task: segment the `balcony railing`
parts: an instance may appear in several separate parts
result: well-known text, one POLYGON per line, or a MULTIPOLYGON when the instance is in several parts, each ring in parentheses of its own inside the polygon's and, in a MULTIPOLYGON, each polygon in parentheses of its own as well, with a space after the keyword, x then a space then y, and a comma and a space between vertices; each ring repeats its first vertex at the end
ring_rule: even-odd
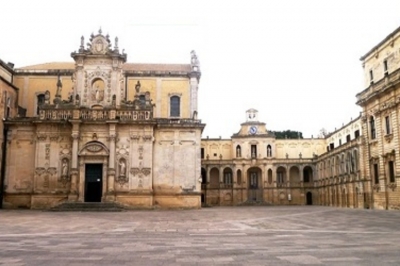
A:
POLYGON ((142 110, 126 110, 104 109, 52 109, 40 109, 39 114, 39 120, 61 120, 78 119, 88 121, 97 121, 114 120, 116 119, 122 121, 148 121, 153 119, 152 111, 142 110))

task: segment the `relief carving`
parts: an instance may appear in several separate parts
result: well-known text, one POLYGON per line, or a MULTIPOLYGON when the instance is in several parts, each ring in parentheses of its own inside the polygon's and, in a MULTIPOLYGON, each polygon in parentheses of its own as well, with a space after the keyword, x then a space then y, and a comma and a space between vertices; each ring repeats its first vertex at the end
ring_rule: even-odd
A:
POLYGON ((48 160, 50 159, 50 144, 46 144, 45 149, 45 159, 48 160))
POLYGON ((97 145, 90 145, 85 148, 88 150, 88 151, 96 153, 97 152, 101 151, 103 148, 101 146, 97 145))

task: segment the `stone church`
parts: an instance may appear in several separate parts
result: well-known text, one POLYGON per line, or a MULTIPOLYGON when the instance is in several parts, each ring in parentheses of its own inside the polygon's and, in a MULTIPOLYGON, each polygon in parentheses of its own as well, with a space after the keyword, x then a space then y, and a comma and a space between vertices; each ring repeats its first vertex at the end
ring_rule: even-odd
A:
POLYGON ((86 46, 83 36, 78 50, 71 53, 72 63, 51 63, 14 69, 3 62, 3 71, 12 72, 12 80, 4 84, 2 102, 5 112, 3 140, 6 144, 3 157, 2 204, 4 208, 47 208, 66 201, 75 202, 116 202, 130 206, 149 208, 156 206, 200 208, 200 142, 204 125, 197 118, 197 98, 199 80, 201 74, 196 53, 192 51, 190 64, 180 65, 136 64, 127 63, 127 54, 119 48, 118 38, 113 42, 100 31, 96 35, 92 34, 86 46))

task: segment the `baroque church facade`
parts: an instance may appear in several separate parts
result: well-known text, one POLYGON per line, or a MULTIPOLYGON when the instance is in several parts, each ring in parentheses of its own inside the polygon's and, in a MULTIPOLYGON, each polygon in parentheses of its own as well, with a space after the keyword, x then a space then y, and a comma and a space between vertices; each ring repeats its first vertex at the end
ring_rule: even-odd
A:
POLYGON ((182 65, 166 64, 136 64, 127 62, 127 55, 120 51, 117 37, 113 45, 108 35, 92 34, 86 47, 82 36, 80 48, 71 54, 74 63, 53 63, 17 68, 0 60, 0 112, 3 118, 1 139, 2 145, 1 158, 0 203, 3 208, 21 208, 46 209, 64 202, 115 202, 133 207, 198 208, 202 206, 229 206, 255 204, 278 205, 319 205, 352 208, 400 209, 400 122, 400 27, 361 57, 365 75, 365 89, 357 94, 357 103, 362 109, 360 116, 333 132, 316 138, 278 139, 258 117, 258 110, 248 109, 238 131, 228 139, 200 138, 205 125, 197 117, 197 96, 201 72, 196 54, 192 51, 190 63, 182 65))
POLYGON ((15 107, 19 105, 26 108, 26 115, 18 114, 16 107, 5 116, 3 140, 6 144, 3 164, 2 205, 6 208, 26 208, 43 209, 64 202, 116 202, 130 206, 148 208, 155 206, 200 208, 200 140, 204 125, 197 118, 197 95, 200 71, 196 53, 192 52, 191 63, 186 65, 151 65, 127 63, 127 55, 119 50, 117 37, 113 45, 108 35, 104 36, 100 30, 97 35, 92 34, 86 47, 82 36, 80 48, 71 54, 73 63, 52 63, 10 70, 12 77, 9 90, 15 89, 15 95, 5 96, 6 105, 15 107))

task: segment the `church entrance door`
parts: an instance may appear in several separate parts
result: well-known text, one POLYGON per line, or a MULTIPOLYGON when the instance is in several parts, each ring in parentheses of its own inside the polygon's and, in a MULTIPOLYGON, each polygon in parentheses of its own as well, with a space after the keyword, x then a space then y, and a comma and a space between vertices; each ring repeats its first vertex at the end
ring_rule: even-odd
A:
POLYGON ((103 165, 101 164, 86 164, 85 171, 85 202, 101 202, 102 192, 102 169, 103 165))

